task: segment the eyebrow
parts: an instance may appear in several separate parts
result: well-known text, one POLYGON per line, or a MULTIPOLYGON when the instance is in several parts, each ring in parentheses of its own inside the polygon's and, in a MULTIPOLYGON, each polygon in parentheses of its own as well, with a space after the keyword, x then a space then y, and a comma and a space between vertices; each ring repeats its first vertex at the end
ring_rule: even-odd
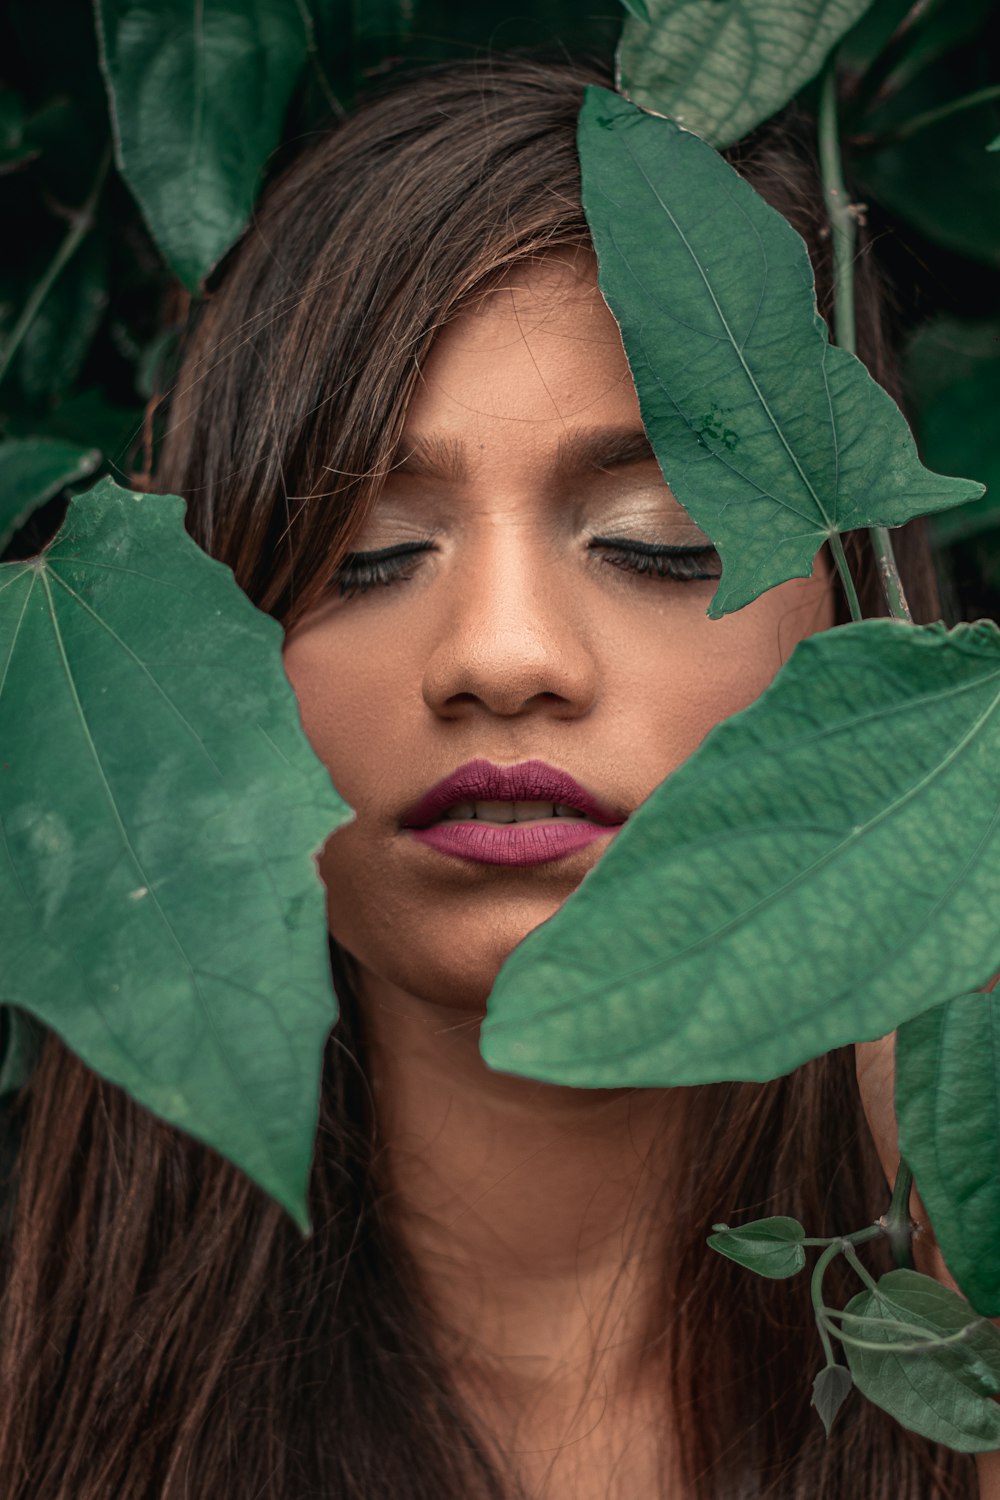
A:
MULTIPOLYGON (((656 460, 656 455, 644 430, 631 427, 609 427, 568 432, 560 441, 556 455, 556 464, 561 468, 573 471, 589 469, 608 470, 656 460)), ((468 477, 464 445, 456 439, 420 433, 403 436, 392 459, 392 473, 459 483, 468 477)))

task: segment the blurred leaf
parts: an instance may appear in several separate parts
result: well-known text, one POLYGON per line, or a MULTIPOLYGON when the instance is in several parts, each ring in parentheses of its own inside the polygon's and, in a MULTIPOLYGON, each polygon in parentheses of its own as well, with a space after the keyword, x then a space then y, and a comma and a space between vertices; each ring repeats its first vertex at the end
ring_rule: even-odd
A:
POLYGON ((918 626, 873 618, 803 638, 765 692, 749 707, 715 726, 692 756, 650 792, 555 914, 527 935, 505 960, 490 995, 480 1051, 492 1069, 579 1087, 662 1086, 776 1077, 835 1047, 879 1037, 948 996, 980 985, 1000 967, 995 871, 1000 852, 996 766, 1000 760, 1000 629, 992 623, 918 626))
POLYGON ((10 436, 24 438, 39 436, 58 439, 81 446, 92 446, 101 450, 113 466, 120 468, 126 466, 137 435, 142 430, 143 410, 117 406, 108 401, 98 388, 89 388, 67 398, 43 418, 8 416, 7 429, 10 436))
POLYGON ((353 24, 356 35, 364 41, 377 43, 386 53, 395 50, 411 31, 414 23, 414 0, 362 0, 353 9, 353 24))
POLYGON ((101 451, 51 439, 30 438, 26 439, 8 439, 0 444, 0 552, 5 547, 10 538, 36 508, 52 498, 67 486, 78 482, 95 471, 101 461, 101 451))
POLYGON ((621 329, 647 433, 673 495, 716 545, 723 562, 722 578, 708 610, 712 619, 740 608, 785 579, 810 576, 819 547, 836 533, 876 524, 893 527, 918 514, 949 508, 982 492, 975 482, 936 475, 921 466, 911 434, 899 408, 853 355, 832 345, 817 309, 812 269, 804 242, 785 220, 703 140, 605 90, 588 86, 579 124, 584 206, 597 251, 600 287, 621 329))
POLYGON ((628 14, 642 23, 651 24, 653 19, 650 10, 648 0, 621 0, 622 5, 628 14))
POLYGON ((31 398, 58 397, 68 390, 78 376, 108 302, 106 251, 99 237, 92 232, 68 262, 50 289, 23 340, 17 362, 18 378, 23 391, 31 398))
POLYGON ((931 467, 953 473, 957 464, 987 485, 986 494, 963 506, 931 517, 931 533, 938 545, 945 545, 1000 522, 1000 447, 996 439, 997 415, 1000 410, 1000 319, 969 320, 940 315, 922 325, 909 342, 904 355, 903 377, 907 399, 915 414, 915 428, 923 458, 931 467))
POLYGON ((131 494, 107 480, 72 502, 64 529, 42 557, 0 569, 0 661, 6 662, 0 708, 5 765, 0 790, 6 857, 0 868, 0 1001, 18 1005, 56 1031, 84 1062, 150 1110, 228 1157, 307 1228, 306 1198, 325 1041, 335 1016, 322 885, 311 855, 351 814, 308 744, 281 660, 282 628, 252 606, 227 569, 201 552, 183 529, 183 503, 175 497, 131 494))
POLYGON ((832 1426, 853 1385, 853 1378, 849 1370, 840 1365, 829 1365, 820 1370, 813 1382, 813 1393, 810 1405, 815 1407, 823 1423, 827 1437, 829 1437, 832 1426))
POLYGON ((716 1232, 708 1237, 707 1243, 720 1254, 769 1279, 783 1279, 798 1273, 805 1266, 805 1254, 802 1244, 804 1233, 802 1225, 792 1218, 777 1216, 756 1221, 734 1228, 715 1226, 716 1232))
POLYGON ((845 1352, 854 1381, 861 1393, 912 1431, 965 1453, 1000 1449, 1000 1405, 990 1398, 1000 1390, 1000 1331, 976 1314, 967 1302, 937 1281, 910 1270, 895 1270, 879 1278, 875 1294, 867 1290, 852 1298, 844 1312, 854 1315, 844 1322, 845 1333, 871 1344, 914 1344, 936 1333, 947 1337, 965 1331, 960 1341, 915 1353, 859 1348, 845 1341, 845 1352), (897 1321, 901 1327, 889 1327, 869 1319, 897 1321))
POLYGON ((998 135, 986 145, 986 150, 990 152, 1000 151, 1000 135, 998 135))
POLYGON ((649 0, 650 24, 633 15, 626 18, 618 51, 622 93, 640 106, 667 116, 717 147, 732 144, 783 107, 820 69, 834 45, 870 4, 872 0, 814 0, 804 7, 799 0, 739 0, 724 5, 708 0, 649 0))
POLYGON ((957 997, 905 1023, 897 1032, 895 1106, 900 1132, 900 1149, 914 1174, 948 1269, 977 1311, 991 1318, 1000 1314, 1000 994, 977 991, 957 997))
MULTIPOLYGON (((995 268, 1000 266, 1000 158, 985 151, 984 146, 998 131, 1000 108, 994 100, 945 117, 905 139, 859 153, 851 165, 862 194, 906 221, 934 243, 995 268)), ((875 137, 905 129, 917 116, 948 104, 996 80, 980 64, 980 49, 969 47, 922 71, 912 84, 891 97, 867 122, 875 137)))
POLYGON ((850 69, 860 71, 878 61, 860 91, 860 104, 865 105, 877 96, 882 98, 905 87, 924 69, 959 46, 977 38, 989 20, 994 8, 993 0, 911 0, 884 0, 874 5, 845 39, 838 59, 850 69))
POLYGON ((27 1080, 35 1066, 44 1036, 44 1030, 33 1017, 13 1007, 0 1006, 0 1097, 19 1090, 27 1080))
POLYGON ((23 102, 19 94, 9 88, 0 88, 0 175, 13 170, 34 158, 38 153, 38 148, 25 140, 24 128, 25 122, 23 102))
POLYGON ((170 266, 193 293, 245 227, 268 156, 280 142, 285 111, 307 54, 307 32, 297 0, 260 0, 250 9, 238 0, 207 0, 195 10, 186 0, 162 0, 153 8, 142 0, 97 0, 102 62, 111 101, 118 164, 170 266))

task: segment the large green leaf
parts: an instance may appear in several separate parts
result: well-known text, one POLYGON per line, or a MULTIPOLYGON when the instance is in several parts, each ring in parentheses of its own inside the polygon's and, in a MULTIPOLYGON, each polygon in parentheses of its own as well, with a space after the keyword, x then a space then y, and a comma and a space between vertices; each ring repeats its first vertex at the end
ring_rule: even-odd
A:
POLYGON ((490 1067, 580 1087, 658 1086, 777 1076, 834 1047, 877 1037, 946 997, 983 984, 1000 966, 997 869, 1000 858, 1000 630, 992 623, 915 627, 882 618, 836 628, 803 640, 760 699, 714 728, 692 756, 653 790, 556 913, 527 935, 503 964, 490 997, 480 1047, 490 1067))
POLYGON ((867 1290, 852 1298, 844 1312, 854 1315, 843 1322, 845 1332, 868 1345, 914 1345, 935 1336, 960 1337, 954 1342, 913 1353, 862 1347, 845 1339, 845 1352, 856 1386, 867 1398, 890 1413, 907 1428, 960 1451, 990 1451, 1000 1448, 1000 1406, 992 1398, 1000 1389, 1000 1331, 980 1317, 962 1298, 932 1279, 908 1270, 893 1270, 879 1279, 876 1292, 867 1290))
POLYGON ((337 1012, 330 977, 323 889, 311 855, 350 812, 308 745, 281 661, 280 625, 253 608, 227 569, 201 552, 183 529, 183 502, 175 497, 133 495, 107 480, 72 502, 64 528, 44 555, 0 569, 0 830, 0 1001, 19 1006, 56 1031, 92 1069, 124 1088, 143 1106, 229 1157, 307 1227, 306 1191, 317 1112, 324 1043, 337 1012))
POLYGON ((102 63, 111 102, 117 162, 169 264, 192 293, 243 230, 258 189, 261 169, 280 140, 287 105, 307 54, 307 32, 301 3, 291 0, 206 0, 195 6, 187 0, 96 0, 102 63))
POLYGON ((810 575, 819 546, 837 532, 872 525, 896 526, 918 514, 952 507, 983 492, 979 483, 935 475, 922 466, 902 412, 853 355, 832 345, 816 306, 813 275, 805 244, 789 223, 701 139, 601 88, 588 87, 578 126, 584 205, 597 250, 600 287, 620 326, 644 422, 664 475, 678 500, 718 547, 724 570, 708 614, 717 619, 786 579, 810 575))
POLYGON ((8 439, 0 444, 0 553, 13 534, 36 508, 57 494, 65 487, 91 475, 101 462, 101 451, 56 439, 42 438, 8 439))
POLYGON ((633 14, 626 19, 617 55, 623 92, 639 105, 670 117, 715 146, 728 146, 783 107, 820 69, 832 47, 867 9, 872 0, 780 0, 648 0, 649 24, 633 14))
POLYGON ((924 461, 940 470, 963 465, 987 486, 985 494, 971 503, 932 517, 932 531, 936 541, 945 545, 1000 523, 1000 447, 996 440, 997 415, 1000 410, 1000 319, 971 320, 942 315, 925 322, 908 343, 904 364, 904 380, 907 398, 914 410, 914 424, 924 461))
POLYGON ((977 1311, 991 1317, 1000 1316, 1000 994, 975 992, 955 997, 900 1026, 896 1046, 895 1103, 902 1155, 912 1168, 948 1269, 977 1311))

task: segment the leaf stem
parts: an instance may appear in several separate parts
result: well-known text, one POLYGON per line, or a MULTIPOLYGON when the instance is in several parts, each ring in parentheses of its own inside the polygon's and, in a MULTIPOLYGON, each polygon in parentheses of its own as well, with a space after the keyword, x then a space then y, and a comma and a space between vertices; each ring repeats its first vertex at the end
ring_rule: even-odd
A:
POLYGON ((877 1287, 874 1279, 860 1260, 853 1246, 845 1240, 843 1246, 843 1251, 845 1258, 869 1292, 877 1293, 877 1287))
MULTIPOLYGON (((835 54, 828 63, 822 82, 819 110, 818 133, 821 174, 833 246, 834 332, 836 345, 856 355, 856 337, 853 266, 855 253, 856 217, 846 189, 842 171, 837 104, 837 70, 835 54)), ((905 596, 888 529, 876 526, 868 529, 890 613, 893 617, 913 622, 905 596)), ((853 603, 849 592, 852 619, 861 619, 860 610, 855 614, 856 594, 853 603)), ((837 566, 843 580, 845 569, 837 558, 837 566)))
POLYGON ((817 1328, 821 1340, 827 1365, 834 1365, 836 1361, 829 1333, 824 1320, 825 1305, 822 1294, 822 1283, 826 1270, 843 1248, 843 1240, 837 1239, 830 1243, 817 1260, 811 1277, 810 1292, 815 1315, 817 1328))
POLYGON ((840 533, 835 531, 829 538, 829 544, 847 599, 852 621, 860 621, 863 617, 855 585, 849 567, 840 533))
POLYGON ((881 1227, 888 1238, 896 1266, 909 1269, 913 1268, 912 1235, 914 1226, 909 1211, 909 1202, 913 1181, 912 1171, 905 1162, 901 1159, 898 1167, 888 1211, 880 1221, 881 1227))
POLYGON ((110 141, 104 151, 88 197, 78 210, 73 213, 70 227, 45 271, 30 293, 10 335, 0 360, 0 383, 4 379, 20 346, 57 279, 94 225, 96 207, 112 158, 112 149, 110 141))

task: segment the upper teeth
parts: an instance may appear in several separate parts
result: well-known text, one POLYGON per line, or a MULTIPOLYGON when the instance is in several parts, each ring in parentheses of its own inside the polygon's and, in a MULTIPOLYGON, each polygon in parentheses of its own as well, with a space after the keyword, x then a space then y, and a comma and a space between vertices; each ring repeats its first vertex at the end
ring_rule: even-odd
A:
POLYGON ((499 823, 523 822, 555 817, 585 819, 585 814, 567 805, 558 805, 537 801, 466 801, 456 804, 444 813, 441 820, 463 820, 474 819, 499 823))

